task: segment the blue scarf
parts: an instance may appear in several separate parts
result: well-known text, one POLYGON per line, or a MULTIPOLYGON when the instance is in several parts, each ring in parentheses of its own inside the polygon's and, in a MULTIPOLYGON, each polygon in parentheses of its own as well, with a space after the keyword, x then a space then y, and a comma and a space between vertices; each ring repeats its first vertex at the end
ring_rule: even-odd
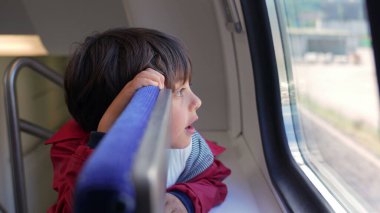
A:
POLYGON ((192 136, 192 149, 189 157, 186 162, 186 165, 184 170, 179 177, 176 183, 181 183, 186 182, 190 180, 198 175, 204 171, 210 166, 211 166, 214 160, 214 157, 211 151, 204 138, 196 131, 192 136))

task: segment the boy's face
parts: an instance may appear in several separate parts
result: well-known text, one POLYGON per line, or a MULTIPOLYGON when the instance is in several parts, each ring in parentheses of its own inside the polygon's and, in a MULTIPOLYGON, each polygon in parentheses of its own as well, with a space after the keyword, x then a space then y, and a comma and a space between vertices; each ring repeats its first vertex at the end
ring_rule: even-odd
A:
POLYGON ((181 82, 176 83, 174 92, 172 96, 172 101, 171 128, 172 132, 171 135, 172 139, 171 148, 176 148, 178 149, 187 147, 190 141, 191 136, 195 131, 193 124, 198 118, 196 111, 201 105, 201 101, 192 91, 189 85, 189 81, 184 84, 181 82))

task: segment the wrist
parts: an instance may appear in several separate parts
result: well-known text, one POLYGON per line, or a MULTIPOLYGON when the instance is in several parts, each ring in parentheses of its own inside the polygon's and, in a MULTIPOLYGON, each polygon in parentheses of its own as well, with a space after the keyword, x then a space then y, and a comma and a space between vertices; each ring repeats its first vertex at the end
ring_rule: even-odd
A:
POLYGON ((178 198, 186 209, 188 213, 194 213, 194 205, 190 197, 185 193, 181 191, 176 190, 167 192, 173 195, 178 198))
POLYGON ((103 138, 105 134, 104 132, 98 132, 92 131, 90 134, 90 136, 87 144, 90 148, 95 149, 99 143, 103 138))

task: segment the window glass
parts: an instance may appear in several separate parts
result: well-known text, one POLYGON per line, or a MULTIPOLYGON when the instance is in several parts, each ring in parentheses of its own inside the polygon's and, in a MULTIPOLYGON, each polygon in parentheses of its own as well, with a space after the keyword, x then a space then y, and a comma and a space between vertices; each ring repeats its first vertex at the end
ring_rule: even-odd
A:
POLYGON ((280 69, 280 85, 283 108, 284 122, 291 150, 296 150, 293 155, 296 161, 307 166, 346 210, 372 211, 380 212, 380 130, 379 97, 373 53, 365 5, 362 0, 281 0, 276 3, 277 15, 280 22, 283 48, 285 52, 286 78, 282 78, 280 69))

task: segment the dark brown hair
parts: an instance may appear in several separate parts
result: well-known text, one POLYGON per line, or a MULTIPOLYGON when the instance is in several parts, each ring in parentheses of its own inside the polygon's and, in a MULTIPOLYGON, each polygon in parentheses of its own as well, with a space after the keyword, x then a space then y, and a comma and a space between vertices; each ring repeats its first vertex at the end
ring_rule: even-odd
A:
POLYGON ((114 29, 87 37, 84 42, 80 45, 72 55, 66 70, 64 86, 65 90, 66 103, 71 114, 84 130, 89 131, 95 131, 103 114, 122 88, 140 72, 148 68, 152 68, 161 73, 165 76, 165 87, 173 89, 177 81, 191 81, 191 63, 182 43, 172 36, 166 34, 152 29, 134 28, 127 28, 125 29, 114 29))

